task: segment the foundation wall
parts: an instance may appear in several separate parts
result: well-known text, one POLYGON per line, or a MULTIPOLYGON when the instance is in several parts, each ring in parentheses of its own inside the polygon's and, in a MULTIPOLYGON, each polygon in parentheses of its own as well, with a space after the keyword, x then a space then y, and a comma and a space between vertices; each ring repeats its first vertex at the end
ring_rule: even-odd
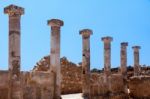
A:
POLYGON ((138 98, 143 99, 149 99, 150 97, 150 76, 141 76, 137 77, 131 77, 130 79, 129 86, 130 92, 130 96, 134 98, 136 98, 140 99, 138 98))

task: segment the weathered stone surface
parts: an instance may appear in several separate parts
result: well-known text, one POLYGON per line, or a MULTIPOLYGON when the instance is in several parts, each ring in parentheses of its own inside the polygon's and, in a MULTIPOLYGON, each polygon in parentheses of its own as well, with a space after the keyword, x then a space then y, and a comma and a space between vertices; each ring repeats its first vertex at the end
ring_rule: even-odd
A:
POLYGON ((107 81, 106 83, 105 80, 104 75, 100 75, 96 73, 93 73, 91 76, 91 95, 94 96, 107 96, 109 92, 109 89, 107 81))
POLYGON ((19 16, 23 14, 24 14, 24 8, 16 6, 17 5, 10 5, 4 8, 4 12, 5 14, 9 14, 11 16, 19 16))
POLYGON ((0 99, 8 99, 8 71, 0 71, 0 99))
POLYGON ((129 86, 130 92, 131 97, 139 99, 149 99, 150 97, 150 89, 149 91, 150 85, 150 76, 138 76, 140 77, 134 76, 136 77, 131 77, 129 82, 129 86))
POLYGON ((109 96, 109 99, 129 99, 129 98, 126 94, 122 93, 117 93, 119 94, 114 94, 109 96))
POLYGON ((134 46, 132 47, 134 51, 134 76, 139 76, 141 72, 141 68, 139 62, 140 62, 139 53, 139 49, 142 47, 138 46, 134 46))
POLYGON ((115 94, 118 93, 123 93, 124 91, 124 87, 123 76, 120 74, 114 74, 110 76, 109 79, 110 83, 109 81, 110 86, 109 84, 110 88, 109 86, 110 89, 109 89, 111 93, 115 94))
POLYGON ((63 21, 56 19, 49 20, 47 23, 51 26, 51 51, 50 56, 45 57, 39 62, 37 64, 32 71, 28 72, 21 72, 20 69, 21 60, 20 51, 20 45, 21 25, 20 23, 21 17, 24 13, 24 8, 13 5, 4 8, 4 13, 9 15, 9 65, 8 63, 9 71, 0 71, 0 99, 56 99, 60 99, 61 94, 83 93, 83 96, 87 95, 89 97, 83 97, 86 99, 127 99, 129 98, 125 92, 125 87, 129 86, 130 97, 134 99, 150 99, 150 67, 145 67, 141 68, 139 62, 139 52, 140 46, 133 46, 134 54, 134 74, 132 67, 126 68, 127 64, 127 55, 126 46, 129 45, 125 42, 121 43, 121 69, 120 67, 121 74, 118 74, 118 68, 111 69, 111 45, 112 37, 103 37, 101 41, 104 41, 104 70, 98 71, 101 73, 90 73, 90 36, 92 33, 92 31, 88 29, 84 29, 80 31, 83 39, 83 51, 82 62, 79 67, 75 63, 70 62, 64 57, 60 59, 60 27, 64 25, 63 21), (92 98, 89 98, 91 94, 92 98))
POLYGON ((20 26, 21 28, 20 23, 21 15, 24 14, 24 9, 22 7, 14 6, 16 5, 11 5, 9 6, 4 8, 4 13, 7 14, 8 14, 9 18, 9 74, 8 76, 9 80, 8 87, 9 85, 8 90, 8 98, 11 99, 21 99, 23 98, 22 93, 21 81, 20 74, 20 66, 21 62, 20 51, 20 26))
POLYGON ((127 76, 127 49, 128 43, 126 42, 122 42, 121 45, 121 50, 120 54, 121 53, 120 55, 121 59, 121 63, 120 61, 121 65, 121 73, 124 77, 125 79, 127 76))
POLYGON ((8 99, 8 88, 0 88, 0 99, 8 99))
MULTIPOLYGON (((77 93, 82 92, 82 81, 81 76, 82 72, 82 68, 81 66, 77 66, 77 65, 69 61, 68 61, 66 57, 64 57, 60 59, 61 65, 61 71, 62 77, 61 88, 62 92, 60 93, 65 94, 77 93)), ((39 71, 43 72, 44 69, 45 72, 48 71, 50 60, 50 56, 46 56, 40 60, 34 68, 33 71, 39 71)))
POLYGON ((60 27, 63 26, 64 23, 62 23, 64 22, 58 19, 50 19, 52 20, 48 20, 48 25, 51 26, 51 49, 50 54, 51 54, 50 58, 51 56, 50 61, 51 59, 50 66, 50 70, 49 68, 50 76, 50 84, 51 88, 50 86, 51 98, 54 99, 52 98, 59 99, 61 98, 61 73, 60 58, 60 27))
MULTIPOLYGON (((91 94, 93 97, 98 96, 99 98, 101 97, 106 98, 110 97, 108 98, 112 99, 110 98, 114 99, 116 99, 112 97, 128 97, 127 96, 124 92, 124 87, 123 76, 120 74, 114 74, 108 77, 107 83, 106 81, 105 83, 105 79, 104 77, 106 76, 102 75, 94 74, 92 76, 92 80, 94 80, 90 83, 92 83, 91 88, 91 94)), ((118 99, 120 98, 116 98, 118 99)))
POLYGON ((90 77, 91 79, 90 74, 90 35, 92 34, 92 30, 88 29, 84 29, 80 31, 80 33, 82 36, 82 47, 83 45, 82 50, 82 89, 83 97, 86 99, 90 99, 91 95, 90 97, 90 77))
POLYGON ((110 69, 111 71, 111 41, 114 39, 112 37, 106 36, 108 37, 104 37, 101 39, 104 43, 104 72, 106 76, 109 76, 111 73, 110 69))
MULTIPOLYGON (((40 60, 35 67, 32 72, 21 72, 21 77, 23 81, 22 85, 24 85, 24 90, 23 88, 24 94, 24 99, 31 99, 28 97, 36 97, 40 99, 43 97, 46 99, 46 96, 48 96, 46 92, 49 92, 49 90, 43 86, 47 86, 48 81, 49 77, 48 70, 49 69, 50 57, 48 56, 46 56, 40 60)), ((101 73, 92 73, 91 76, 91 95, 92 95, 94 99, 101 99, 100 97, 104 97, 103 98, 108 96, 113 98, 114 99, 113 97, 123 97, 124 95, 124 93, 122 93, 123 89, 122 77, 120 74, 116 74, 117 72, 112 70, 112 74, 109 78, 110 83, 103 82, 105 81, 104 79, 103 72, 101 73), (111 82, 111 87, 108 87, 108 84, 110 84, 111 82), (94 98, 94 97, 98 97, 99 98, 94 98), (113 96, 110 95, 113 94, 113 96)), ((81 93, 82 91, 82 77, 81 79, 82 70, 81 63, 80 66, 79 66, 67 60, 68 59, 64 57, 60 59, 61 65, 62 80, 61 84, 62 94, 68 94, 77 93, 81 93)), ((4 82, 8 82, 8 71, 0 71, 0 78, 1 82, 0 85, 1 93, 6 92, 7 92, 7 83, 4 82)), ((133 69, 128 69, 128 76, 130 72, 133 76, 133 69)), ((148 67, 142 69, 143 72, 146 71, 150 70, 148 67)), ((2 95, 1 97, 7 97, 7 93, 2 95)), ((138 83, 133 86, 137 87, 138 83)), ((140 82, 144 81, 141 78, 140 82)), ((143 85, 141 82, 140 86, 143 85)), ((131 83, 132 85, 132 80, 131 83)), ((148 80, 147 83, 148 85, 148 80)), ((144 87, 147 88, 149 87, 144 87)), ((127 98, 122 98, 125 99, 127 98)))
POLYGON ((0 88, 6 87, 8 84, 8 71, 2 71, 1 69, 0 74, 0 88))

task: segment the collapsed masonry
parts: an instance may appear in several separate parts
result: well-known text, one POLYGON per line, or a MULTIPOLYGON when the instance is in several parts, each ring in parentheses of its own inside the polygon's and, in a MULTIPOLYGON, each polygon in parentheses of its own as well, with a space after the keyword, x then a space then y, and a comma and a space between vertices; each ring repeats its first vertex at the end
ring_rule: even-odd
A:
POLYGON ((14 5, 10 5, 4 9, 4 13, 9 15, 9 71, 0 71, 0 99, 61 99, 61 94, 64 94, 82 92, 83 94, 83 98, 86 99, 128 99, 129 97, 136 98, 150 98, 150 92, 148 88, 150 87, 150 76, 141 76, 141 70, 139 62, 139 52, 140 46, 133 46, 134 52, 134 76, 130 77, 130 79, 127 79, 127 49, 128 43, 126 42, 121 43, 121 60, 120 73, 112 74, 111 69, 111 41, 114 39, 111 37, 103 37, 102 40, 104 43, 104 73, 100 74, 94 74, 90 72, 90 35, 92 34, 92 30, 88 29, 84 29, 79 32, 82 36, 83 49, 82 50, 82 62, 81 66, 76 66, 76 64, 67 61, 66 57, 60 60, 60 27, 63 26, 63 21, 56 19, 49 20, 47 24, 51 26, 51 47, 50 56, 44 57, 40 63, 38 63, 36 67, 30 72, 20 71, 20 65, 21 61, 20 52, 20 37, 21 33, 20 24, 21 15, 24 14, 24 9, 20 7, 14 5))

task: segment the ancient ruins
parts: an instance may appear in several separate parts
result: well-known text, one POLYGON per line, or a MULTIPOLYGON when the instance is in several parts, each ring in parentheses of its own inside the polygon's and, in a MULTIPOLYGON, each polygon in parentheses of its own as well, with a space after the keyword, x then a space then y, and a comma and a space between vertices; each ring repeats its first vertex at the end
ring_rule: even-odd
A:
POLYGON ((14 5, 10 5, 4 8, 4 13, 9 15, 9 60, 8 58, 9 65, 9 70, 5 71, 6 70, 0 70, 0 99, 61 99, 61 95, 64 94, 82 93, 83 99, 150 99, 150 68, 146 67, 141 67, 140 62, 140 54, 139 52, 140 46, 133 46, 134 63, 133 67, 127 67, 127 50, 128 42, 121 42, 120 57, 120 68, 116 70, 111 68, 111 41, 113 41, 112 37, 108 36, 101 39, 104 44, 104 69, 99 72, 90 70, 90 37, 93 33, 91 29, 84 29, 79 31, 79 33, 82 37, 82 62, 78 65, 73 63, 69 61, 66 57, 60 58, 60 38, 61 26, 65 25, 60 19, 54 19, 48 20, 48 24, 51 28, 51 42, 50 55, 43 57, 34 67, 32 71, 28 72, 24 71, 20 71, 21 64, 20 48, 20 44, 21 38, 20 40, 21 30, 20 26, 21 24, 21 17, 24 13, 24 8, 14 5))

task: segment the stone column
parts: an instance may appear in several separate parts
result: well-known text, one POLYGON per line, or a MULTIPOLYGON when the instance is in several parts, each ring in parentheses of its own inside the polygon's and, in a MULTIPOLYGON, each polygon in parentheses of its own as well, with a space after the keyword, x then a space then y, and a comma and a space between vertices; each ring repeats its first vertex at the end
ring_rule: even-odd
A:
POLYGON ((102 40, 104 43, 104 73, 107 77, 111 75, 111 41, 114 39, 112 37, 106 36, 108 37, 103 37, 102 40))
POLYGON ((122 42, 121 45, 121 50, 120 54, 121 62, 121 73, 125 78, 127 75, 127 49, 128 43, 126 42, 122 42))
POLYGON ((127 76, 127 49, 128 43, 126 42, 122 42, 121 45, 121 50, 120 54, 121 62, 121 66, 120 70, 121 68, 121 73, 123 77, 124 81, 123 79, 124 83, 124 91, 127 95, 128 93, 128 89, 127 76))
POLYGON ((61 73, 60 58, 60 27, 63 26, 63 21, 62 21, 58 19, 53 19, 48 21, 48 25, 52 26, 51 27, 51 50, 50 54, 51 52, 50 59, 50 70, 51 78, 50 76, 51 80, 50 87, 51 87, 50 89, 52 98, 50 99, 60 99, 61 97, 61 73))
POLYGON ((139 49, 141 49, 141 47, 139 46, 134 46, 132 47, 134 51, 134 76, 139 76, 141 71, 140 65, 139 62, 140 61, 139 56, 139 49))
POLYGON ((9 15, 9 84, 8 88, 9 86, 9 91, 8 95, 9 99, 22 99, 21 83, 20 72, 20 43, 20 23, 21 15, 24 14, 24 9, 20 7, 14 5, 10 5, 10 6, 4 8, 4 13, 9 15))
POLYGON ((90 94, 90 35, 92 34, 92 30, 88 29, 84 29, 80 31, 80 33, 82 36, 82 46, 83 44, 82 51, 82 90, 84 99, 91 99, 90 94))

